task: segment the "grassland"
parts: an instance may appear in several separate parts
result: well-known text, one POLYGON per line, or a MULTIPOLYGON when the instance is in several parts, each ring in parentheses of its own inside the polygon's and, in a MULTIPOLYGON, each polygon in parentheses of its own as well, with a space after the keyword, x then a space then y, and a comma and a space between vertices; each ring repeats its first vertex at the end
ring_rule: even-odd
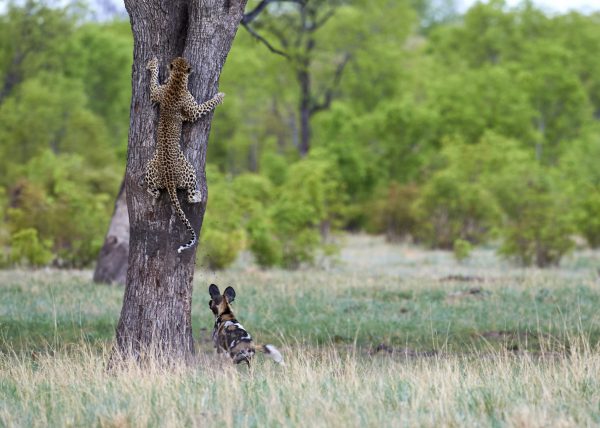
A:
POLYGON ((107 374, 104 369, 119 313, 123 289, 93 285, 88 271, 0 271, 0 426, 466 426, 590 426, 600 424, 600 315, 600 283, 596 271, 599 255, 590 251, 575 254, 558 269, 547 271, 517 269, 493 257, 489 251, 480 251, 464 264, 456 264, 448 253, 426 252, 407 246, 389 246, 374 238, 350 237, 337 263, 296 272, 262 271, 242 262, 226 272, 197 272, 193 310, 194 333, 198 343, 198 365, 166 371, 158 367, 126 367, 116 374, 107 374), (207 285, 212 282, 237 288, 236 314, 257 339, 278 345, 284 354, 287 366, 279 367, 257 358, 251 370, 230 366, 214 358, 208 338, 213 319, 207 307, 207 285))

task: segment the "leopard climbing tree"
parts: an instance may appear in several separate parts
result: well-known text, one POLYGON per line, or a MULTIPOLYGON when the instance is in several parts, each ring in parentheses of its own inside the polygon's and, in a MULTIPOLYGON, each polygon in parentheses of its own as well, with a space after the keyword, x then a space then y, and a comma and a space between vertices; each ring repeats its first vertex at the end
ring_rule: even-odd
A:
MULTIPOLYGON (((116 332, 116 341, 111 360, 111 365, 123 358, 139 358, 144 355, 158 353, 168 361, 178 360, 191 361, 194 352, 191 322, 192 281, 194 272, 196 246, 178 253, 178 246, 189 239, 189 229, 182 224, 167 192, 154 192, 150 196, 146 176, 147 166, 156 152, 157 130, 160 110, 154 106, 151 98, 150 85, 155 72, 146 68, 149 61, 156 57, 156 73, 166 69, 174 58, 183 57, 193 72, 187 81, 189 94, 197 100, 210 100, 217 94, 220 73, 243 15, 246 0, 125 0, 132 28, 134 40, 132 79, 132 93, 125 189, 130 226, 128 267, 123 305, 116 332)), ((187 195, 180 194, 181 207, 194 233, 200 233, 208 192, 204 170, 208 136, 213 112, 203 111, 204 115, 194 122, 185 122, 181 128, 180 151, 186 161, 187 173, 194 173, 194 187, 187 195)), ((161 80, 166 80, 167 75, 163 73, 161 80)))
POLYGON ((224 94, 220 93, 204 103, 198 104, 187 89, 191 67, 185 58, 179 57, 171 61, 169 65, 169 78, 163 86, 159 84, 158 60, 154 58, 148 62, 147 68, 151 72, 150 91, 150 97, 153 102, 160 105, 160 110, 157 134, 156 151, 146 167, 146 183, 148 192, 155 199, 159 199, 161 190, 166 190, 177 214, 190 233, 191 238, 186 244, 179 247, 178 252, 192 248, 197 243, 197 237, 194 229, 181 207, 177 194, 177 189, 184 189, 187 193, 187 202, 192 203, 202 203, 202 192, 197 189, 197 180, 194 168, 186 158, 180 148, 180 140, 183 121, 193 122, 212 111, 216 106, 222 102, 224 94))

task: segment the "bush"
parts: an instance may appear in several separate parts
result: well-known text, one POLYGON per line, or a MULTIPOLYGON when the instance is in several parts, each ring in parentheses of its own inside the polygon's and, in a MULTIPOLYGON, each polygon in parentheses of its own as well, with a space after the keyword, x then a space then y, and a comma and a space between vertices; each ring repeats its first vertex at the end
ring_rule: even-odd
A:
POLYGON ((227 232, 212 228, 209 228, 202 232, 202 244, 199 249, 199 256, 202 262, 206 264, 210 269, 217 270, 225 268, 235 261, 241 249, 244 248, 244 231, 239 229, 235 230, 231 232, 227 232))
MULTIPOLYGON (((571 236, 575 231, 574 200, 567 188, 559 184, 563 181, 552 167, 542 165, 535 159, 533 150, 527 151, 517 142, 492 133, 486 133, 478 143, 473 145, 450 142, 444 148, 442 155, 446 165, 436 172, 423 186, 415 205, 418 221, 417 238, 433 247, 453 249, 459 258, 468 249, 465 244, 480 244, 494 235, 502 239, 500 253, 525 265, 535 264, 540 267, 558 264, 563 255, 573 247, 571 236)), ((595 230, 595 222, 589 221, 589 231, 595 230)))
POLYGON ((213 269, 221 269, 225 268, 235 261, 239 253, 245 246, 245 232, 243 223, 244 213, 236 196, 244 198, 244 194, 238 195, 234 192, 232 180, 221 174, 216 168, 210 166, 206 168, 209 188, 209 198, 201 232, 199 249, 197 256, 200 264, 204 264, 213 269))
POLYGON ((39 240, 37 229, 31 228, 27 228, 18 231, 12 234, 10 240, 10 250, 9 259, 11 263, 16 265, 43 266, 51 262, 54 256, 51 251, 52 243, 50 240, 39 240))
POLYGON ((571 236, 576 230, 571 209, 572 205, 563 191, 558 186, 548 168, 543 168, 538 165, 516 165, 509 179, 505 181, 505 186, 519 190, 502 201, 503 206, 506 217, 504 225, 501 230, 502 243, 500 253, 516 260, 523 265, 528 266, 534 264, 539 267, 546 267, 558 264, 563 256, 575 246, 571 236))
POLYGON ((250 244, 250 249, 254 256, 257 264, 264 268, 281 265, 283 261, 283 248, 274 231, 274 225, 272 220, 266 216, 257 216, 249 222, 248 229, 250 244))
MULTIPOLYGON (((48 150, 30 160, 23 169, 22 178, 9 190, 10 206, 7 210, 7 224, 11 234, 28 229, 34 229, 41 242, 52 242, 53 261, 56 265, 70 267, 83 267, 94 261, 101 246, 109 219, 113 201, 109 194, 98 192, 94 181, 100 176, 87 173, 89 167, 78 155, 56 155, 48 150)), ((102 187, 112 187, 112 175, 106 175, 102 187)))
MULTIPOLYGON (((448 169, 437 174, 423 186, 423 190, 415 206, 416 214, 419 221, 419 226, 416 231, 416 238, 432 248, 452 249, 455 241, 459 239, 477 244, 485 241, 498 221, 500 213, 494 195, 479 182, 471 182, 463 180, 453 169, 448 169)), ((460 168, 458 164, 451 168, 460 168)))
POLYGON ((279 186, 283 184, 287 176, 288 163, 284 157, 267 151, 261 158, 260 163, 260 169, 262 174, 274 184, 279 186))
POLYGON ((572 197, 575 214, 575 224, 579 233, 584 236, 591 247, 596 248, 600 247, 600 170, 597 164, 600 157, 600 126, 593 131, 569 145, 559 165, 560 179, 567 194, 572 197))
POLYGON ((467 241, 461 239, 457 239, 454 243, 453 248, 453 252, 455 259, 459 262, 466 260, 471 254, 473 248, 471 244, 467 241))
POLYGON ((318 250, 322 250, 327 246, 326 240, 330 231, 337 229, 343 221, 343 214, 345 197, 341 178, 335 162, 330 160, 327 152, 315 148, 308 157, 292 165, 289 170, 286 181, 278 190, 278 197, 268 211, 268 215, 273 223, 273 239, 279 241, 281 248, 281 264, 287 268, 296 268, 303 263, 312 263, 318 250))
POLYGON ((387 240, 391 242, 400 240, 414 233, 418 220, 415 212, 414 205, 419 195, 419 188, 413 184, 403 185, 393 180, 388 186, 379 191, 379 197, 373 201, 369 202, 364 210, 366 215, 369 220, 369 226, 368 230, 373 233, 384 233, 387 240))
POLYGON ((600 248, 600 191, 596 189, 590 191, 578 204, 578 211, 576 215, 576 224, 579 231, 586 239, 589 245, 593 248, 600 248))

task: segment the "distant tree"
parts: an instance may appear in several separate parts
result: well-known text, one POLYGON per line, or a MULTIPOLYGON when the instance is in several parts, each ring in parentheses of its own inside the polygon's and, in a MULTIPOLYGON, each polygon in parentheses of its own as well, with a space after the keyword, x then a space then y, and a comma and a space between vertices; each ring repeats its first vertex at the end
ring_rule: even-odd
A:
POLYGON ((330 83, 318 93, 314 83, 315 68, 324 66, 323 61, 317 61, 317 34, 329 21, 344 2, 339 0, 262 0, 253 10, 244 15, 242 25, 255 37, 267 46, 271 52, 281 55, 286 58, 294 73, 299 89, 299 103, 298 107, 300 136, 298 149, 301 156, 307 155, 311 145, 311 117, 321 111, 329 108, 339 85, 346 66, 352 57, 352 53, 349 49, 331 53, 329 61, 333 63, 330 83), (276 46, 257 31, 264 31, 277 40, 276 46), (265 9, 272 3, 279 3, 277 8, 269 11, 265 9), (293 7, 281 3, 295 3, 293 7))
POLYGON ((71 7, 52 8, 40 1, 28 0, 21 6, 9 1, 7 13, 0 16, 0 103, 10 94, 13 89, 26 79, 37 73, 42 69, 48 72, 62 70, 63 49, 75 29, 73 12, 71 7))

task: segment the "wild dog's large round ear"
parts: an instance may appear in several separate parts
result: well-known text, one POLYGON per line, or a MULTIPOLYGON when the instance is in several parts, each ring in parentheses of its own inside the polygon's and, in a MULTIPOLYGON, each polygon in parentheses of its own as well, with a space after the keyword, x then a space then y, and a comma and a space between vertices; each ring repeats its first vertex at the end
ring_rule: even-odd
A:
POLYGON ((209 287, 209 293, 211 297, 220 296, 220 292, 218 286, 214 284, 211 284, 209 287))
POLYGON ((234 289, 230 286, 225 289, 224 294, 227 298, 228 302, 231 303, 234 301, 236 294, 234 289))

